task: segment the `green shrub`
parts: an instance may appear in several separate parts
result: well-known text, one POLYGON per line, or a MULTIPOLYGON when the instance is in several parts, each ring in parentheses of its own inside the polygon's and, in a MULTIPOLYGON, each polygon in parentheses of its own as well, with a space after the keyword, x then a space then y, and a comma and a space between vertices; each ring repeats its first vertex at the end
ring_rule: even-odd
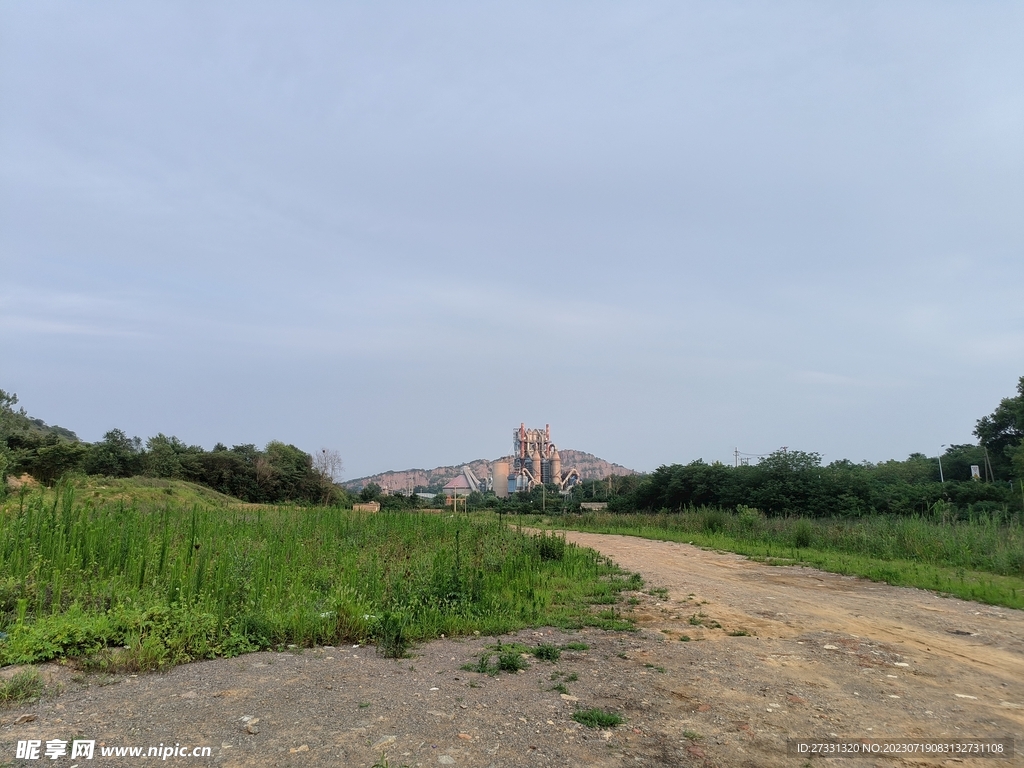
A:
POLYGON ((535 542, 538 553, 542 561, 559 561, 563 560, 565 554, 566 544, 565 538, 556 534, 546 535, 542 533, 534 537, 535 542))
POLYGON ((810 521, 800 518, 794 525, 792 530, 793 544, 798 548, 806 548, 810 546, 814 530, 810 521))
POLYGON ((708 509, 703 514, 701 523, 704 531, 708 533, 717 533, 723 531, 727 525, 727 518, 725 513, 719 509, 708 509))
POLYGON ((407 630, 409 622, 408 616, 403 611, 384 611, 377 624, 375 634, 379 654, 389 658, 405 658, 410 642, 407 630))

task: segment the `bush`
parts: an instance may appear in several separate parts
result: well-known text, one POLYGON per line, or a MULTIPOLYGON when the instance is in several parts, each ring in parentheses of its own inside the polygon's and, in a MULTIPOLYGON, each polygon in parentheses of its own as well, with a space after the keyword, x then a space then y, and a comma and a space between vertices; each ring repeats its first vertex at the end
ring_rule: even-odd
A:
POLYGON ((810 546, 813 533, 813 528, 811 523, 805 519, 801 519, 797 521, 792 530, 793 542, 797 548, 806 548, 810 546))
POLYGON ((727 519, 725 513, 719 509, 708 509, 703 514, 701 524, 703 530, 709 533, 716 533, 726 529, 727 519))
POLYGON ((407 632, 409 620, 404 612, 396 611, 387 611, 379 618, 375 633, 379 653, 387 658, 405 658, 410 642, 407 632))
POLYGON ((534 537, 538 554, 543 561, 560 561, 564 559, 566 544, 564 536, 540 534, 534 537))

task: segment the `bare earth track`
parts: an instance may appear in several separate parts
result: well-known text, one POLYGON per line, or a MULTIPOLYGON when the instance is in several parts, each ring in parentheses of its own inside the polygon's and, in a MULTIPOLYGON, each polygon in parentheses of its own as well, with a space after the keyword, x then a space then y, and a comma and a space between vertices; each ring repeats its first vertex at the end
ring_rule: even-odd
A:
MULTIPOLYGON (((802 568, 770 566, 685 545, 625 537, 569 532, 568 539, 597 549, 646 579, 648 592, 626 596, 640 632, 529 630, 501 640, 526 644, 584 642, 588 651, 565 651, 556 663, 532 661, 528 671, 495 677, 464 671, 495 638, 442 639, 417 648, 409 660, 387 660, 366 648, 324 648, 195 663, 160 674, 106 678, 79 675, 67 667, 45 665, 50 692, 37 704, 0 711, 0 765, 40 765, 43 761, 14 760, 16 740, 86 738, 114 746, 198 745, 212 747, 212 757, 170 760, 176 764, 237 766, 371 766, 385 752, 390 765, 525 766, 803 766, 807 761, 786 755, 788 737, 947 738, 1015 738, 1017 755, 985 765, 1024 765, 1024 613, 802 568), (570 719, 575 708, 613 709, 627 722, 610 731, 587 729, 570 719)), ((811 765, 953 765, 957 758, 813 759, 811 765)), ((99 757, 93 761, 45 760, 47 765, 146 765, 156 760, 99 757)))

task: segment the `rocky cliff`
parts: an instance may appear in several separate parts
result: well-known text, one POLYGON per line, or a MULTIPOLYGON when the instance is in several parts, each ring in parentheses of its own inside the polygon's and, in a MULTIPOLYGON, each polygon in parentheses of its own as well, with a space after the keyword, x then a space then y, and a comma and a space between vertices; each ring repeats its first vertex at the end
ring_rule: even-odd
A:
MULTIPOLYGON (((456 465, 436 467, 432 469, 411 469, 386 472, 345 481, 342 485, 350 490, 356 491, 373 482, 385 489, 408 492, 418 486, 422 487, 441 486, 462 471, 463 467, 468 466, 482 482, 490 475, 490 466, 493 460, 477 459, 456 465)), ((569 449, 559 449, 563 471, 576 467, 584 479, 602 479, 612 475, 628 475, 637 474, 635 471, 618 464, 609 462, 586 452, 569 449)))

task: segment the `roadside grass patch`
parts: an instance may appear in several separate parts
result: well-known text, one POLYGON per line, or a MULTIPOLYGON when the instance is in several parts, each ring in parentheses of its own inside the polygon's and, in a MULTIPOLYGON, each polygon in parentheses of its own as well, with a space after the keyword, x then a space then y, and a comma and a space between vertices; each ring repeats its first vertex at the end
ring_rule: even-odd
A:
POLYGON ((6 707, 19 703, 31 701, 39 698, 42 693, 44 685, 41 677, 35 669, 25 669, 16 673, 8 680, 0 682, 0 707, 6 707))
MULTIPOLYGON (((895 585, 932 590, 983 603, 1024 609, 1024 517, 982 513, 963 520, 930 514, 902 516, 882 515, 842 518, 805 518, 767 517, 742 505, 736 512, 699 508, 674 512, 617 514, 604 512, 561 516, 551 522, 557 528, 635 536, 654 540, 686 542, 711 550, 737 553, 768 564, 810 566, 834 573, 858 576, 895 585)), ((667 597, 654 588, 646 590, 651 596, 667 597)))
POLYGON ((594 728, 611 728, 619 725, 624 722, 623 718, 617 714, 596 708, 590 709, 578 710, 571 715, 573 720, 587 727, 594 728))

